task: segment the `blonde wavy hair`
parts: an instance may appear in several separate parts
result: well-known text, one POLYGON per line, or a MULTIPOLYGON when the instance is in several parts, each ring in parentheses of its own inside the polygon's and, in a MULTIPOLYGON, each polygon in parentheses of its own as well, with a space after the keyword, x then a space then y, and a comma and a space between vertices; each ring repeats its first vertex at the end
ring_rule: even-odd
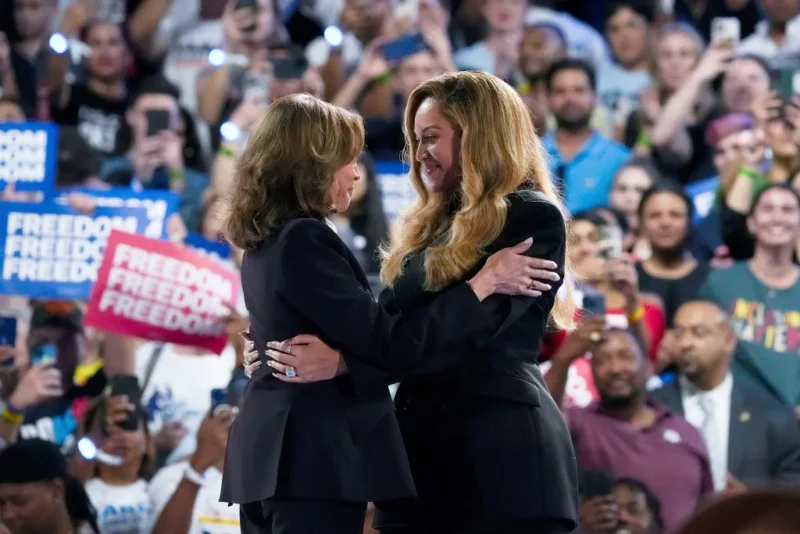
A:
MULTIPOLYGON (((487 247, 498 238, 507 220, 507 195, 522 189, 538 190, 563 213, 566 222, 567 212, 551 180, 543 146, 535 131, 529 110, 513 88, 495 76, 482 72, 475 71, 443 74, 422 84, 410 95, 405 114, 406 157, 410 166, 409 178, 418 195, 418 200, 402 214, 397 234, 388 249, 384 249, 381 281, 391 288, 402 273, 405 257, 425 249, 425 287, 429 290, 439 290, 460 279, 480 261, 487 247), (460 155, 462 175, 459 210, 452 217, 448 208, 451 197, 447 194, 428 191, 420 175, 420 164, 415 158, 419 143, 414 134, 415 117, 418 109, 427 98, 438 102, 442 113, 461 138, 460 155)), ((561 328, 571 328, 574 323, 574 306, 569 283, 565 282, 565 294, 558 297, 551 313, 551 321, 561 328)))
POLYGON ((227 195, 223 216, 225 237, 234 245, 245 250, 254 248, 267 239, 284 221, 302 217, 319 218, 329 215, 332 211, 328 190, 335 172, 354 160, 362 150, 364 142, 363 122, 361 116, 306 94, 296 94, 276 100, 262 115, 237 165, 234 183, 227 195))

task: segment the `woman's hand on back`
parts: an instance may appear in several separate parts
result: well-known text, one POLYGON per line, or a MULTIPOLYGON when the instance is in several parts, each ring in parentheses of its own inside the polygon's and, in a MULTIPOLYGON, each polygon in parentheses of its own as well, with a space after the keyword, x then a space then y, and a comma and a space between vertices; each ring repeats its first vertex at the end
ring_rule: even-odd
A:
MULTIPOLYGON (((273 376, 287 382, 308 383, 329 380, 347 371, 341 352, 330 347, 316 336, 308 335, 299 335, 283 342, 268 342, 266 352, 268 358, 268 365, 274 369, 273 376), (293 376, 287 376, 291 368, 293 376)), ((243 361, 246 376, 251 377, 262 365, 253 340, 248 340, 245 344, 243 361)))
POLYGON ((553 288, 548 282, 561 280, 559 276, 554 270, 558 267, 555 262, 530 257, 523 255, 533 243, 530 238, 515 246, 503 249, 490 256, 481 270, 469 282, 478 297, 482 300, 492 294, 521 295, 533 297, 538 297, 544 292, 548 291, 553 288))

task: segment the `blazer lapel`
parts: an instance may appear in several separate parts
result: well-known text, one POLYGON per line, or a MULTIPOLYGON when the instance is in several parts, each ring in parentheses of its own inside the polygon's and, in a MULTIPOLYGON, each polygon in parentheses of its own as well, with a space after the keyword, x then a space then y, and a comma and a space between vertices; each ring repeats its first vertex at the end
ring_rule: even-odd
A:
POLYGON ((734 379, 731 398, 728 445, 728 454, 727 467, 729 472, 738 478, 745 455, 745 450, 749 426, 751 425, 752 414, 748 409, 744 393, 742 388, 738 387, 734 379))

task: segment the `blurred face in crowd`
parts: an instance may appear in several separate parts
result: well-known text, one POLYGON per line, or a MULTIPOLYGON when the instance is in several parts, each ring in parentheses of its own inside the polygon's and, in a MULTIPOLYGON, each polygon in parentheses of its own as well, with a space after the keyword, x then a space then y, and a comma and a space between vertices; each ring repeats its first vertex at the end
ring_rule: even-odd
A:
POLYGON ((145 139, 147 132, 147 118, 146 114, 148 111, 163 110, 167 111, 171 117, 171 129, 177 132, 182 126, 182 121, 177 101, 171 95, 165 94, 144 94, 139 97, 132 108, 127 112, 127 120, 134 132, 136 140, 145 139))
POLYGON ((107 453, 122 459, 125 466, 129 466, 140 465, 147 451, 148 445, 148 439, 144 427, 145 422, 140 419, 139 427, 135 430, 131 431, 122 429, 117 426, 110 426, 108 433, 108 437, 102 446, 102 450, 107 453))
POLYGON ((641 234, 648 239, 654 249, 665 251, 673 251, 682 247, 686 240, 689 228, 689 210, 683 199, 671 192, 660 192, 649 197, 642 209, 641 234))
POLYGON ((349 207, 355 191, 355 183, 361 179, 358 166, 357 159, 354 160, 337 171, 334 175, 328 193, 328 197, 332 205, 337 213, 344 213, 349 207))
POLYGON ((773 248, 787 247, 793 248, 800 233, 800 206, 795 195, 790 191, 779 189, 770 189, 761 195, 747 222, 749 231, 753 234, 758 245, 773 248))
POLYGON ((442 72, 439 64, 430 52, 425 51, 410 56, 402 60, 399 65, 394 79, 396 80, 396 91, 400 94, 407 100, 411 93, 421 84, 437 76, 442 72))
POLYGON ((129 60, 126 44, 123 37, 122 31, 119 25, 105 22, 98 22, 90 26, 87 30, 86 40, 92 51, 88 59, 88 67, 93 76, 105 81, 113 81, 118 78, 125 75, 129 60))
POLYGON ((23 40, 36 38, 42 36, 47 32, 50 21, 55 14, 56 0, 15 0, 13 13, 17 30, 23 40))
POLYGON ((588 127, 596 102, 596 95, 591 86, 590 80, 586 73, 578 69, 567 69, 559 72, 553 77, 548 93, 549 106, 556 119, 559 128, 571 131, 579 131, 588 127))
POLYGON ((680 307, 675 314, 673 332, 677 347, 677 363, 680 370, 688 379, 694 381, 700 379, 708 373, 718 370, 722 367, 727 367, 736 345, 736 339, 725 315, 714 304, 707 302, 699 301, 687 303, 680 307))
POLYGON ((528 80, 537 80, 544 76, 553 63, 567 57, 566 45, 559 34, 552 28, 543 25, 529 28, 524 31, 520 46, 520 69, 528 80))
POLYGON ((613 534, 648 534, 656 532, 657 526, 654 519, 652 510, 648 507, 647 498, 645 494, 637 488, 632 487, 626 484, 617 484, 614 488, 612 494, 618 508, 618 522, 613 534))
POLYGON ((26 117, 20 105, 15 102, 7 101, 0 101, 0 123, 13 122, 11 123, 26 122, 26 117))
POLYGON ((51 534, 56 531, 58 512, 64 510, 64 487, 61 481, 20 484, 0 484, 0 517, 13 534, 51 534))
POLYGON ((750 113, 756 96, 769 91, 770 82, 769 75, 759 62, 749 58, 739 58, 732 61, 727 69, 722 83, 721 94, 723 105, 728 112, 750 113))
POLYGON ((772 149, 774 156, 780 158, 787 160, 792 160, 798 156, 798 147, 793 138, 793 131, 791 126, 787 121, 782 118, 767 121, 765 128, 767 143, 772 149))
POLYGON ((62 383, 65 390, 69 388, 73 382, 74 371, 80 360, 81 356, 87 352, 87 340, 82 331, 77 330, 63 326, 44 325, 31 328, 27 339, 28 353, 32 355, 37 347, 44 345, 54 345, 57 351, 56 366, 62 373, 62 383))
POLYGON ((418 144, 415 157, 420 164, 420 174, 423 181, 432 192, 443 192, 455 190, 460 183, 461 177, 460 152, 461 138, 442 113, 439 103, 432 99, 426 99, 420 105, 415 116, 414 134, 418 144))
POLYGON ((390 0, 345 0, 345 4, 340 16, 342 25, 365 43, 377 35, 385 21, 391 14, 392 8, 390 0))
POLYGON ((699 57, 699 52, 697 44, 691 36, 681 31, 676 31, 663 36, 657 44, 656 55, 656 67, 660 81, 666 91, 670 93, 675 92, 686 80, 696 64, 699 57))
POLYGON ((629 7, 621 7, 606 21, 606 34, 612 53, 617 61, 624 67, 629 68, 638 66, 645 60, 647 51, 647 36, 649 25, 645 18, 629 7))
POLYGON ((491 32, 510 32, 520 30, 524 21, 527 5, 526 0, 485 0, 483 6, 483 11, 486 22, 491 32))
POLYGON ((604 333, 603 338, 597 347, 593 350, 591 362, 595 384, 600 395, 601 401, 605 406, 612 408, 620 408, 627 407, 641 395, 644 390, 646 378, 646 370, 645 359, 639 347, 630 334, 617 330, 610 330, 604 333))
POLYGON ((604 263, 599 254, 599 244, 600 236, 598 227, 590 221, 584 220, 575 220, 569 224, 569 259, 577 276, 591 281, 600 279, 603 275, 604 263))
MULTIPOLYGON (((731 165, 738 161, 739 155, 739 148, 740 142, 743 132, 736 132, 722 138, 714 147, 713 163, 717 172, 721 174, 731 165)), ((748 135, 752 135, 753 131, 749 131, 748 135)))
POLYGON ((800 13, 800 0, 761 0, 761 5, 764 10, 767 19, 773 23, 778 25, 785 24, 800 13))
POLYGON ((652 186, 652 180, 648 173, 642 168, 634 166, 626 167, 619 171, 614 180, 610 194, 609 201, 612 206, 622 211, 627 217, 630 226, 634 229, 638 228, 638 210, 641 199, 643 193, 652 186))

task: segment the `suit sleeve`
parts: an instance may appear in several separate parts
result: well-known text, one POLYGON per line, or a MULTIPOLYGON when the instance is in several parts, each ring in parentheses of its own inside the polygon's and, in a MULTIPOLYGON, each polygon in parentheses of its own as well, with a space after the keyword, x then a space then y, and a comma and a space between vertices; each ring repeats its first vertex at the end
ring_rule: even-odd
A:
MULTIPOLYGON (((345 354, 385 371, 399 372, 414 368, 426 357, 434 353, 443 358, 459 356, 448 352, 434 351, 436 347, 453 345, 472 340, 480 342, 491 336, 492 324, 469 284, 461 283, 442 293, 427 306, 412 310, 407 313, 390 314, 377 303, 370 292, 364 289, 342 251, 344 246, 330 229, 320 222, 305 218, 285 230, 281 252, 282 292, 287 301, 317 327, 322 335, 345 354)), ((351 368, 351 375, 358 388, 360 380, 372 381, 375 377, 368 372, 363 376, 351 368)))
POLYGON ((780 407, 780 411, 775 413, 769 424, 770 464, 771 475, 773 482, 788 484, 794 486, 800 486, 800 426, 793 411, 780 407))
POLYGON ((530 237, 533 241, 531 247, 525 252, 526 256, 555 262, 560 279, 558 282, 548 281, 552 289, 538 297, 493 295, 483 301, 482 305, 491 318, 496 330, 494 337, 500 336, 506 328, 512 324, 532 307, 536 308, 546 318, 554 304, 557 292, 562 284, 565 275, 566 229, 564 218, 558 208, 553 204, 544 200, 516 202, 512 209, 520 213, 509 213, 510 223, 498 240, 497 245, 492 250, 513 246, 530 237))

